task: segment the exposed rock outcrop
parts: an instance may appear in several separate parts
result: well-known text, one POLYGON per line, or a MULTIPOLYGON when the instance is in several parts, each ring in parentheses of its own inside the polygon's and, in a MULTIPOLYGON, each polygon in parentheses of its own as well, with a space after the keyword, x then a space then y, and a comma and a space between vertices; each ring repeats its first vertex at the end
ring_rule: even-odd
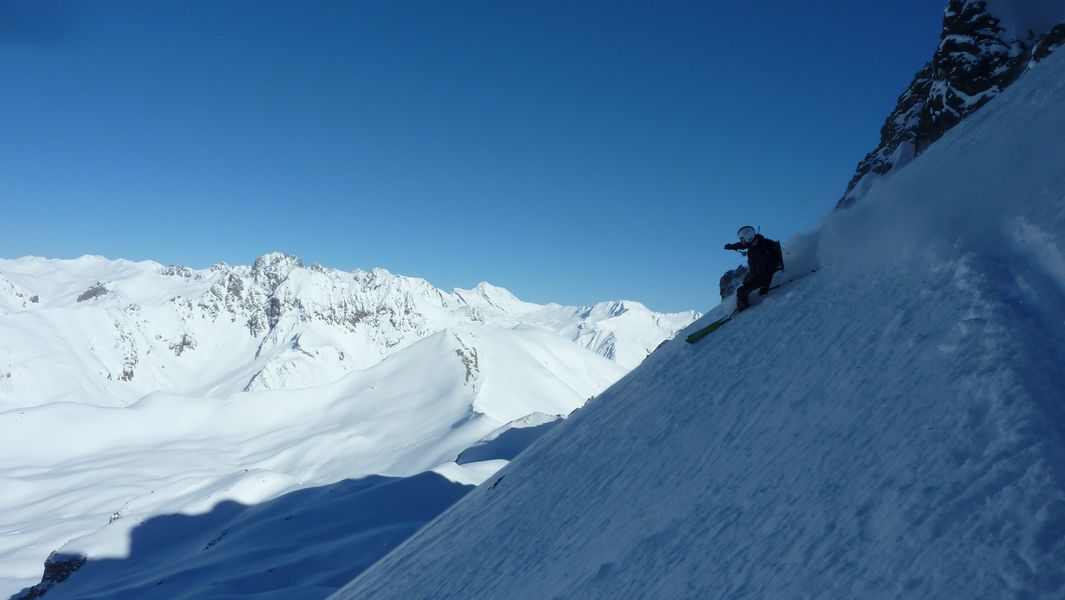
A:
POLYGON ((101 282, 97 282, 96 284, 86 290, 77 297, 77 302, 84 302, 107 294, 108 290, 101 282))
POLYGON ((85 564, 87 558, 82 555, 65 554, 54 552, 45 561, 42 581, 36 585, 15 596, 15 600, 33 600, 43 597, 53 586, 64 581, 85 564))
POLYGON ((742 283, 744 277, 748 271, 748 267, 741 265, 733 269, 728 271, 723 274, 720 279, 719 284, 721 298, 724 299, 733 294, 742 283))
POLYGON ((174 352, 175 356, 181 356, 186 350, 192 350, 196 348, 196 343, 194 338, 188 334, 185 333, 181 335, 180 339, 169 345, 170 350, 174 352))
POLYGON ((1057 25, 1041 38, 1034 48, 1032 54, 1033 61, 1037 62, 1046 58, 1059 47, 1065 44, 1065 23, 1057 25))
POLYGON ((1065 10, 1048 11, 1035 17, 1022 18, 1024 6, 1013 7, 1015 14, 995 15, 986 0, 950 0, 945 12, 939 44, 931 60, 917 72, 912 82, 899 98, 895 109, 882 126, 880 144, 860 162, 836 208, 848 207, 864 196, 880 177, 908 163, 965 118, 980 108, 1021 76, 1036 62, 1046 57, 1065 40, 1065 24, 1046 23, 1047 18, 1065 19, 1065 10))

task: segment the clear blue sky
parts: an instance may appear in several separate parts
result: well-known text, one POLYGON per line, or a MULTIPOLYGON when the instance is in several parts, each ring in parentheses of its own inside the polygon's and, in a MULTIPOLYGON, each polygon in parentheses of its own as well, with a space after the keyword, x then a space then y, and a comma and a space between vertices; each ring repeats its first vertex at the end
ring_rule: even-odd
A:
POLYGON ((837 201, 858 162, 878 141, 879 127, 910 80, 936 48, 944 0, 784 2, 690 1, 620 2, 379 1, 285 2, 251 0, 152 2, 0 1, 0 257, 31 255, 65 258, 86 254, 204 267, 213 263, 248 264, 263 252, 281 251, 339 269, 383 267, 449 289, 487 280, 531 301, 582 304, 620 298, 639 300, 657 310, 707 309, 717 303, 717 278, 741 257, 721 249, 741 224, 758 224, 769 237, 784 238, 815 226, 837 201))

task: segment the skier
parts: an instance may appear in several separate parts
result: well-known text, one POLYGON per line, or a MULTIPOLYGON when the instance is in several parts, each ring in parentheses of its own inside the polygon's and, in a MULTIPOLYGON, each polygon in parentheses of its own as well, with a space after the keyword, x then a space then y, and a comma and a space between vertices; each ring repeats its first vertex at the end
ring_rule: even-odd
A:
POLYGON ((745 252, 748 262, 748 271, 744 277, 742 284, 736 291, 736 311, 742 311, 750 307, 749 293, 758 288, 760 296, 768 293, 775 272, 783 269, 783 263, 782 254, 779 242, 766 238, 760 234, 752 226, 743 226, 737 232, 739 242, 724 245, 725 250, 734 250, 745 252))

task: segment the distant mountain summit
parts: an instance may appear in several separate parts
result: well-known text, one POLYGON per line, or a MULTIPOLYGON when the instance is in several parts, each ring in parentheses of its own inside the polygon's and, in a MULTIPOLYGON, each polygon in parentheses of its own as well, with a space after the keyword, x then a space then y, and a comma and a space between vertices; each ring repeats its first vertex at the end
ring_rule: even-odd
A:
POLYGON ((866 195, 880 177, 908 163, 966 117, 980 108, 1065 42, 1065 3, 1046 0, 951 0, 945 10, 940 41, 932 58, 916 75, 881 128, 880 144, 860 162, 837 207, 847 207, 866 195))

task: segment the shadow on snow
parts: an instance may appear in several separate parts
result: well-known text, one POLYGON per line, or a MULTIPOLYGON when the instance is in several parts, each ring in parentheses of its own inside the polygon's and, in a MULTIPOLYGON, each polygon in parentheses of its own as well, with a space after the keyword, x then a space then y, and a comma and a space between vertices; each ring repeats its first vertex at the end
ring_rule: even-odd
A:
POLYGON ((474 488, 429 472, 406 478, 374 476, 291 492, 268 502, 250 506, 231 501, 220 502, 210 513, 193 516, 177 514, 153 517, 132 530, 130 556, 118 559, 87 559, 81 555, 53 553, 46 562, 43 582, 16 594, 10 600, 27 600, 38 597, 92 599, 121 598, 157 599, 202 598, 323 598, 340 588, 474 488))

